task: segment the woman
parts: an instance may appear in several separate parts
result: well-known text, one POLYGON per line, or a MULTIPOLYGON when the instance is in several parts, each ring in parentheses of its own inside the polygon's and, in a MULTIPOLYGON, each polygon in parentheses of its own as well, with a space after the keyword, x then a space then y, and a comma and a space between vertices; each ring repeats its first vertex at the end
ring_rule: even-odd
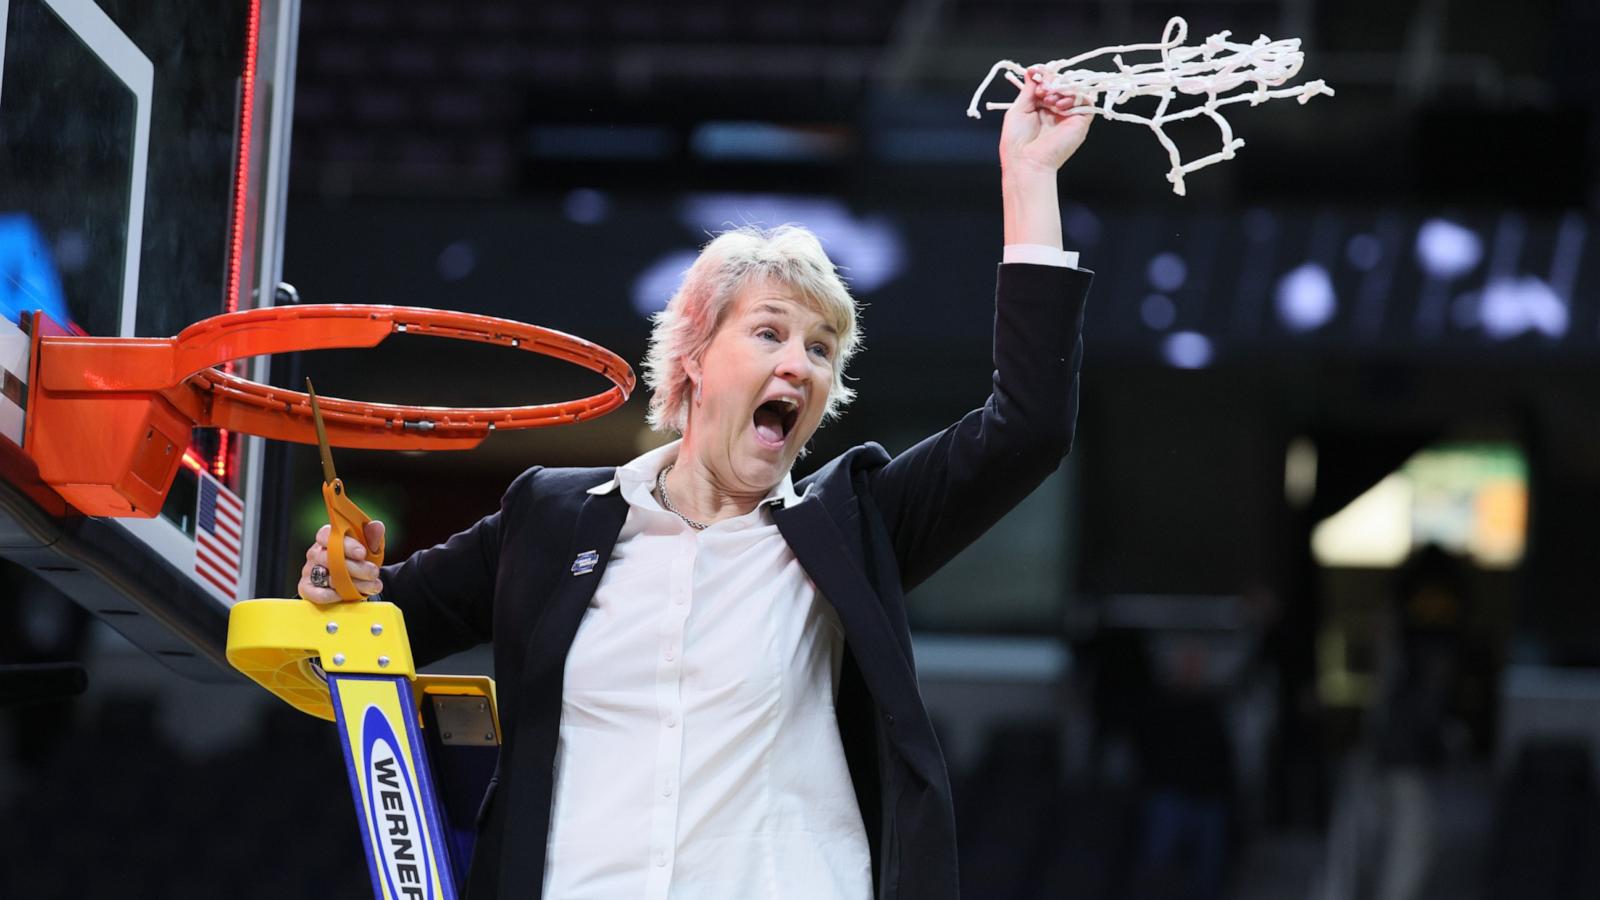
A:
MULTIPOLYGON (((821 422, 849 402, 844 369, 858 342, 855 305, 813 236, 799 228, 734 230, 709 243, 654 327, 646 368, 652 425, 683 438, 616 469, 531 469, 513 482, 498 511, 445 543, 379 571, 352 540, 347 547, 350 571, 361 587, 403 607, 418 664, 491 640, 506 742, 479 817, 479 841, 469 876, 470 898, 693 898, 838 900, 955 898, 958 890, 954 822, 947 774, 916 684, 902 594, 969 544, 1053 471, 1070 446, 1076 410, 1081 315, 1090 277, 1062 250, 1056 172, 1082 142, 1092 117, 1065 114, 1078 100, 1030 81, 1005 119, 1001 143, 1006 249, 997 291, 994 392, 985 406, 892 460, 876 443, 856 447, 795 485, 789 469, 821 422)), ((325 527, 308 553, 299 589, 305 598, 328 604, 325 527)))

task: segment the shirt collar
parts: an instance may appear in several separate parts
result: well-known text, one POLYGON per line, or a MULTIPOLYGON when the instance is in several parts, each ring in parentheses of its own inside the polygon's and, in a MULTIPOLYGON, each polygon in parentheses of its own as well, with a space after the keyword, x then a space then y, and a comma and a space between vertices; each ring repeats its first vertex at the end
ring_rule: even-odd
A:
MULTIPOLYGON (((655 479, 662 468, 676 461, 681 445, 681 439, 649 451, 616 469, 613 478, 588 490, 587 494, 596 495, 608 494, 621 488, 626 496, 628 488, 634 485, 646 485, 647 489, 653 489, 655 479)), ((801 502, 805 497, 795 492, 791 473, 786 473, 782 479, 758 505, 776 505, 781 508, 801 502)))

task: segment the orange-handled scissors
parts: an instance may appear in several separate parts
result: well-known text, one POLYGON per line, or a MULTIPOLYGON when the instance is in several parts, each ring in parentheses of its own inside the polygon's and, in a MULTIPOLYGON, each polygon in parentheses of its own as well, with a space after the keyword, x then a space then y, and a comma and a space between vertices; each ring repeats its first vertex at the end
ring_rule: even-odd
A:
MULTIPOLYGON (((331 528, 327 548, 330 587, 345 601, 360 601, 368 597, 355 587, 346 566, 344 541, 346 536, 351 536, 366 547, 366 525, 372 521, 346 494, 343 483, 336 474, 318 401, 311 380, 307 378, 306 383, 321 455, 324 478, 322 489, 331 528)), ((367 547, 367 560, 376 565, 382 566, 384 549, 381 543, 378 547, 367 547)))

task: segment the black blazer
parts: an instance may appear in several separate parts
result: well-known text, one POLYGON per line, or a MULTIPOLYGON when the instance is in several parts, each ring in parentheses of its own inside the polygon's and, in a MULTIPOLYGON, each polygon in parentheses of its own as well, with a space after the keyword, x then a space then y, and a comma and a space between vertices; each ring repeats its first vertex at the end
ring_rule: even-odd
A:
MULTIPOLYGON (((841 735, 871 849, 878 900, 938 900, 958 897, 954 813, 946 768, 917 684, 903 595, 972 542, 1055 470, 1071 445, 1076 418, 1083 310, 1092 272, 1060 267, 1005 263, 999 267, 992 394, 984 406, 894 458, 875 442, 855 447, 796 484, 803 500, 773 511, 774 520, 807 574, 836 610, 847 641, 836 706, 841 735)), ((479 841, 468 878, 470 899, 541 897, 566 654, 608 562, 628 509, 619 492, 587 493, 613 477, 615 469, 531 469, 518 477, 505 494, 500 510, 444 543, 384 569, 385 597, 403 608, 418 665, 492 639, 504 739, 497 771, 479 813, 479 841), (592 569, 576 560, 593 552, 592 569)))

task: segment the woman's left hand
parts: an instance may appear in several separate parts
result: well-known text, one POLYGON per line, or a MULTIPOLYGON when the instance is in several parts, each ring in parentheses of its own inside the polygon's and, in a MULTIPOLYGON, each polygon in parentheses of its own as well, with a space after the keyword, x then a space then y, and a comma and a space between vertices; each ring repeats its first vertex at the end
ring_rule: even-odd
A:
POLYGON ((1045 77, 1039 68, 1030 68, 1017 98, 1005 115, 1000 144, 1002 169, 1015 174, 1022 170, 1054 173, 1069 159, 1083 142, 1096 115, 1085 112, 1069 112, 1074 106, 1092 106, 1096 98, 1052 89, 1038 79, 1045 77))

